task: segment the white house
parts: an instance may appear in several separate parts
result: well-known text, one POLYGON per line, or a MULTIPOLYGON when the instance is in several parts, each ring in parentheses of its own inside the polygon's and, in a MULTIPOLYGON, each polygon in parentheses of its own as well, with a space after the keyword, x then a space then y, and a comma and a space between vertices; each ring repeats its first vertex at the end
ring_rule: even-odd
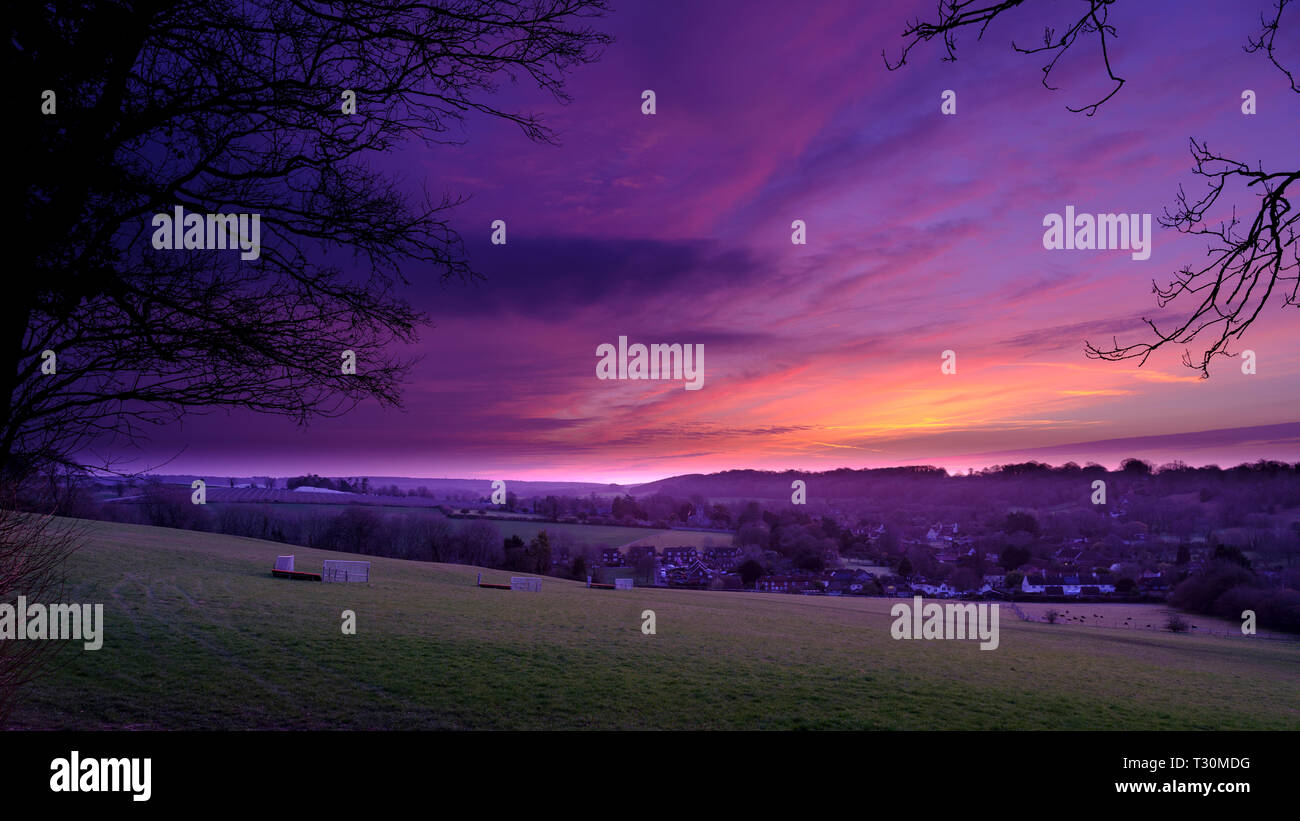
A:
POLYGON ((927 583, 913 582, 911 586, 913 590, 927 595, 946 598, 957 595, 958 591, 951 587, 945 582, 938 585, 927 583))
POLYGON ((1084 587, 1096 588, 1098 593, 1106 594, 1116 592, 1113 582, 1104 581, 1094 576, 1025 576, 1022 581, 1021 590, 1026 593, 1045 593, 1048 587, 1057 587, 1061 589, 1062 595, 1071 596, 1081 595, 1084 587))

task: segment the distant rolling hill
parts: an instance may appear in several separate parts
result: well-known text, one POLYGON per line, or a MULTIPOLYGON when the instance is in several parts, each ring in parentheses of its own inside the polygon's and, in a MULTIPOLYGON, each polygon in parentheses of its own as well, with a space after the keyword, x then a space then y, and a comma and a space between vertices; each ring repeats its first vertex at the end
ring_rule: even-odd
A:
MULTIPOLYGON (((569 481, 538 481, 516 480, 503 475, 508 490, 522 497, 553 495, 585 496, 591 493, 602 495, 613 495, 626 493, 635 486, 569 481)), ((367 476, 373 489, 393 485, 408 493, 423 486, 436 495, 455 492, 472 493, 489 496, 492 490, 492 479, 431 478, 381 476, 367 476)), ((163 483, 189 485, 194 479, 203 479, 210 489, 227 486, 230 478, 234 478, 238 484, 255 484, 261 486, 265 477, 221 477, 195 474, 154 475, 163 483)), ((288 477, 276 477, 276 486, 283 490, 288 477)))
POLYGON ((680 499, 696 494, 709 498, 754 499, 790 499, 793 480, 800 479, 806 482, 809 490, 824 498, 855 498, 879 489, 879 485, 925 476, 941 476, 937 469, 925 467, 853 469, 846 468, 817 472, 789 470, 785 471, 731 470, 708 474, 689 474, 670 477, 638 485, 630 491, 633 496, 640 497, 663 493, 680 499))

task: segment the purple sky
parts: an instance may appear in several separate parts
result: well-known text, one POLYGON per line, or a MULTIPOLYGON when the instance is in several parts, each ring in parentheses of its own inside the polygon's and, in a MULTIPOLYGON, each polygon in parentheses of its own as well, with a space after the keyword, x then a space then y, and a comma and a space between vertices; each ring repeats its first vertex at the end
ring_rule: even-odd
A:
MULTIPOLYGON (((1300 99, 1265 57, 1241 50, 1268 2, 1118 2, 1111 62, 1128 84, 1091 119, 1065 110, 1103 96, 1109 88, 1094 40, 1081 40, 1054 73, 1055 93, 1040 86, 1042 57, 1015 54, 1009 42, 1034 43, 1048 21, 1060 29, 1078 2, 1018 10, 989 28, 981 43, 963 33, 956 63, 942 63, 938 44, 920 47, 901 71, 886 72, 879 52, 897 53, 905 20, 933 16, 934 0, 911 3, 620 3, 600 26, 618 39, 600 62, 570 77, 571 105, 561 107, 531 88, 504 86, 504 107, 542 112, 563 145, 534 145, 504 122, 471 121, 462 147, 412 148, 381 163, 408 185, 473 196, 452 217, 486 283, 445 287, 413 270, 410 298, 435 318, 422 337, 404 412, 367 407, 301 431, 285 420, 215 413, 154 434, 137 467, 169 460, 168 473, 458 476, 631 481, 731 468, 814 469, 930 462, 956 469, 1024 458, 1114 462, 1126 455, 1226 464, 1263 457, 1300 460, 1300 371, 1295 312, 1273 303, 1239 346, 1257 351, 1256 375, 1225 358, 1205 381, 1179 363, 1181 349, 1154 357, 1146 366, 1086 360, 1082 340, 1138 342, 1142 315, 1171 322, 1180 308, 1157 309, 1150 283, 1205 257, 1204 241, 1156 227, 1151 259, 1138 262, 1122 251, 1049 251, 1042 248, 1043 215, 1074 205, 1079 211, 1162 214, 1182 183, 1195 192, 1203 184, 1190 174, 1189 137, 1265 168, 1295 168, 1300 99), (598 381, 595 348, 624 335, 631 341, 705 345, 704 389, 687 392, 679 381, 598 381), (491 246, 489 224, 507 220, 508 245, 491 246), (1240 113, 1242 89, 1258 93, 1258 114, 1240 113), (957 91, 957 115, 939 114, 944 89, 957 91), (957 351, 957 375, 940 374, 940 353, 957 351), (807 221, 807 245, 790 244, 793 219, 807 221), (644 88, 658 95, 655 116, 639 111, 644 88)), ((1293 14, 1289 54, 1296 56, 1300 14, 1293 14)))

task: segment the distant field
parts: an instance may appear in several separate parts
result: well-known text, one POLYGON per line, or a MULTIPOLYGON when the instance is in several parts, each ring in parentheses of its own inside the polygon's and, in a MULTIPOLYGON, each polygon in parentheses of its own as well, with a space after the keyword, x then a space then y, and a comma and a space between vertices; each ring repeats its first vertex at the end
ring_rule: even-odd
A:
MULTIPOLYGON (((103 650, 91 653, 69 646, 18 707, 16 726, 53 729, 434 728, 517 729, 555 728, 1106 729, 1300 728, 1295 686, 1300 670, 1300 644, 1026 623, 1003 610, 1000 650, 982 652, 974 642, 891 640, 890 600, 643 589, 621 592, 588 589, 577 583, 546 579, 540 594, 483 589, 474 586, 477 568, 373 558, 371 585, 339 585, 275 580, 267 572, 284 545, 219 535, 93 522, 89 544, 72 559, 66 602, 104 602, 106 630, 103 650), (340 613, 355 610, 358 635, 341 635, 340 613), (642 610, 657 613, 657 636, 640 633, 642 610)), ((341 554, 294 548, 301 570, 341 554)), ((486 579, 505 581, 509 573, 483 570, 486 579)))
MULTIPOLYGON (((566 534, 574 544, 591 546, 602 545, 617 547, 637 538, 673 532, 643 528, 549 522, 545 520, 507 520, 483 519, 499 531, 503 539, 515 535, 527 542, 534 538, 540 530, 546 530, 550 535, 566 534)), ((348 508, 349 504, 307 503, 276 503, 274 509, 330 516, 337 515, 348 508)), ((368 508, 378 515, 390 517, 427 516, 446 518, 439 511, 431 509, 377 506, 368 508)), ((453 517, 447 519, 455 528, 465 527, 476 521, 477 517, 453 517)), ((218 509, 225 503, 209 503, 210 508, 218 509)), ((686 544, 699 544, 697 540, 686 544)))
POLYGON ((731 546, 733 539, 732 534, 724 533, 680 530, 663 530, 659 531, 642 531, 640 537, 624 544, 625 548, 637 545, 653 545, 661 551, 667 547, 690 546, 698 547, 723 546, 731 546))
MULTIPOLYGON (((565 534, 579 545, 606 545, 610 547, 618 547, 634 539, 672 532, 652 529, 597 525, 588 525, 564 523, 509 521, 489 520, 501 533, 504 539, 516 534, 526 542, 535 537, 539 531, 546 530, 549 535, 565 534)), ((461 519, 452 519, 456 525, 467 524, 469 520, 461 519)))
MULTIPOLYGON (((306 506, 352 504, 384 506, 426 508, 448 503, 433 498, 413 496, 389 496, 362 494, 303 491, 293 491, 285 489, 247 488, 230 488, 210 485, 206 490, 208 503, 244 503, 306 506)), ((188 487, 181 487, 184 492, 189 493, 188 487)))
MULTIPOLYGON (((1240 631, 1241 623, 1197 614, 1184 613, 1159 604, 1121 603, 1112 604, 1100 603, 1081 603, 1057 604, 1020 602, 1016 605, 1031 619, 1042 620, 1048 610, 1055 609, 1060 615, 1057 625, 1083 625, 1097 627, 1164 630, 1168 617, 1176 612, 1196 631, 1221 635, 1226 633, 1249 641, 1240 631)), ((1279 638, 1294 638, 1281 634, 1276 634, 1266 630, 1259 630, 1258 635, 1279 638)))
MULTIPOLYGON (((291 511, 297 513, 304 513, 319 516, 334 516, 354 506, 354 502, 343 503, 331 501, 277 502, 267 504, 273 511, 280 512, 291 511)), ((378 515, 415 515, 432 516, 442 518, 443 514, 437 510, 427 507, 415 507, 398 504, 384 504, 377 501, 365 505, 366 509, 378 515)), ((225 506, 242 508, 250 506, 245 502, 218 502, 208 501, 206 506, 215 511, 225 506)))
POLYGON ((846 559, 841 561, 844 567, 868 572, 878 577, 892 575, 895 571, 888 567, 876 565, 869 562, 863 562, 850 559, 846 559))

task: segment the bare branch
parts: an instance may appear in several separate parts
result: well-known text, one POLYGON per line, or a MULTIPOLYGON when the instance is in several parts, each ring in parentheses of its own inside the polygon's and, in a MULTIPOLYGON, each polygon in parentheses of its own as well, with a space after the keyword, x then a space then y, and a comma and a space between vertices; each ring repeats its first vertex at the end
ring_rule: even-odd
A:
MULTIPOLYGON (((976 0, 939 0, 936 22, 911 21, 901 35, 907 40, 897 62, 891 63, 883 51, 882 56, 888 69, 892 71, 904 66, 913 47, 938 37, 942 39, 945 51, 944 62, 956 62, 957 31, 966 27, 978 27, 976 39, 980 41, 991 22, 1000 15, 1023 4, 1027 0, 1009 0, 985 6, 976 6, 976 0)), ((1057 90, 1050 82, 1050 78, 1059 61, 1082 35, 1096 34, 1099 40, 1103 63, 1114 86, 1110 92, 1096 102, 1080 107, 1066 107, 1071 111, 1092 116, 1101 105, 1113 97, 1126 82, 1116 75, 1111 64, 1107 38, 1114 38, 1117 30, 1107 22, 1110 6, 1117 0, 1088 0, 1088 10, 1066 28, 1058 38, 1053 27, 1045 27, 1043 45, 1024 49, 1013 42, 1011 47, 1023 54, 1052 53, 1052 59, 1042 67, 1042 85, 1050 90, 1057 90)))
POLYGON ((1287 77, 1290 88, 1293 92, 1300 93, 1300 87, 1294 74, 1280 63, 1276 55, 1274 47, 1275 38, 1279 28, 1282 13, 1291 0, 1276 0, 1274 8, 1275 12, 1271 20, 1261 14, 1261 29, 1258 35, 1248 38, 1247 45, 1243 47, 1246 52, 1251 53, 1263 51, 1274 65, 1287 77))
POLYGON ((1123 346, 1116 341, 1105 349, 1086 343, 1087 357, 1110 361, 1137 358, 1143 365, 1153 352, 1169 344, 1185 345, 1205 333, 1212 340, 1196 359, 1188 350, 1183 355, 1184 364, 1208 378, 1210 363, 1214 357, 1235 355, 1228 351, 1229 343, 1239 340, 1278 291, 1283 308, 1300 308, 1296 290, 1300 282, 1300 246, 1295 242, 1299 216, 1286 195, 1300 177, 1300 171, 1270 173, 1221 156, 1193 139, 1191 146, 1195 174, 1207 179, 1207 191, 1198 198, 1192 198, 1180 187, 1175 208, 1162 216, 1160 223, 1184 233, 1210 237, 1209 263, 1201 267, 1184 266, 1167 285, 1152 284, 1161 308, 1188 293, 1200 301, 1182 323, 1164 332, 1151 319, 1144 319, 1157 340, 1123 346), (1217 219, 1209 214, 1232 182, 1256 193, 1258 203, 1247 220, 1240 219, 1235 205, 1217 219))
POLYGON ((215 407, 238 407, 289 416, 300 422, 341 413, 367 398, 396 406, 412 360, 396 357, 391 348, 413 342, 428 317, 409 306, 400 288, 411 280, 475 278, 460 237, 447 220, 459 199, 376 172, 368 161, 412 140, 432 147, 457 142, 453 132, 474 116, 515 124, 527 139, 553 143, 557 136, 534 114, 504 110, 493 97, 501 82, 526 82, 554 100, 566 101, 565 74, 596 59, 611 39, 586 25, 606 10, 603 0, 469 0, 337 3, 320 0, 152 0, 122 5, 86 1, 19 5, 12 16, 15 72, 59 91, 58 112, 15 127, 16 184, 27 191, 14 270, 23 271, 0 304, 0 333, 9 364, 0 377, 0 472, 17 478, 52 464, 80 465, 83 450, 110 437, 130 445, 150 426, 215 407), (258 214, 263 235, 259 260, 219 251, 156 251, 149 220, 178 206, 197 214, 258 214), (341 373, 342 351, 356 352, 357 374, 341 373), (41 373, 43 350, 57 355, 57 373, 41 373), (343 91, 355 94, 356 115, 342 112, 343 91))

